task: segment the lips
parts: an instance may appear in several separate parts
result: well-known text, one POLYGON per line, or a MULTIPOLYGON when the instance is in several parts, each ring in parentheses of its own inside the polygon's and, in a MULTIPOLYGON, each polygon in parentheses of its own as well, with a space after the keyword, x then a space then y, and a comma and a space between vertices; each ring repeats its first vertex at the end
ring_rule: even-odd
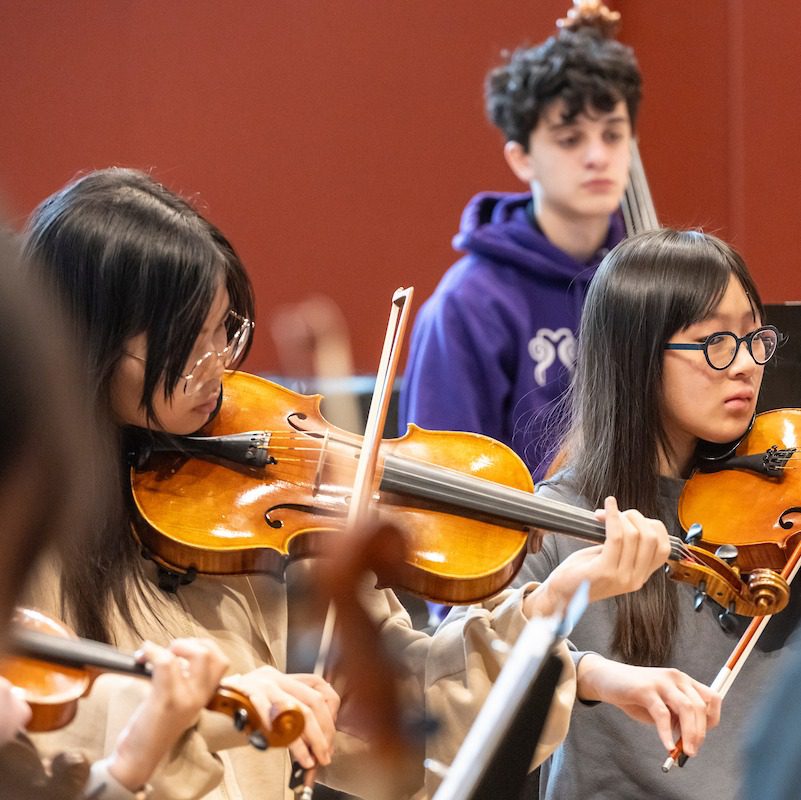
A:
POLYGON ((203 402, 195 406, 193 410, 199 413, 210 414, 216 409, 220 392, 217 392, 210 396, 203 402))
POLYGON ((753 403, 754 397, 753 393, 745 392, 747 393, 739 393, 729 397, 724 400, 724 405, 728 408, 736 409, 743 408, 749 408, 753 403))
POLYGON ((614 187, 614 182, 609 179, 592 179, 581 183, 582 188, 592 191, 608 191, 614 187))

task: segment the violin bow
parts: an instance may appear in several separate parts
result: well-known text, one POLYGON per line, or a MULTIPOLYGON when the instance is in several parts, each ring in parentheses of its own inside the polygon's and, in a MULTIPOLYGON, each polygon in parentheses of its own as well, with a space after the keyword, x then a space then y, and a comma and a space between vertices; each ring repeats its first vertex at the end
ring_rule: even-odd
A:
MULTIPOLYGON (((398 288, 393 295, 389 318, 361 449, 359 456, 351 499, 348 510, 346 529, 352 538, 368 518, 371 502, 379 448, 391 398, 392 388, 399 363, 402 346, 410 314, 413 288, 398 288)), ((314 671, 315 676, 323 677, 327 671, 337 620, 337 606, 333 599, 328 606, 314 671)), ((290 785, 301 800, 312 800, 316 768, 300 771, 293 766, 293 779, 290 785)))
MULTIPOLYGON (((367 421, 346 522, 346 530, 353 532, 366 521, 370 506, 379 448, 386 419, 394 380, 398 366, 402 344, 410 313, 413 287, 397 289, 392 298, 391 310, 367 421)), ((315 674, 322 675, 331 647, 336 619, 336 608, 333 603, 328 606, 318 658, 315 667, 315 674)))
MULTIPOLYGON (((736 678, 771 619, 773 615, 766 615, 753 618, 724 665, 709 687, 716 691, 724 698, 733 684, 736 678)), ((662 772, 668 772, 675 764, 683 768, 689 757, 684 753, 682 739, 680 737, 669 755, 662 765, 662 772)), ((792 582, 801 567, 801 543, 795 549, 782 570, 781 575, 789 585, 792 582)))
MULTIPOLYGON (((659 225, 651 192, 645 173, 636 137, 632 136, 630 143, 631 158, 628 182, 621 205, 626 231, 628 236, 647 231, 658 229, 659 225)), ((558 19, 556 25, 561 30, 578 31, 584 28, 596 29, 603 38, 614 38, 621 23, 621 16, 619 12, 612 11, 600 0, 573 0, 573 5, 564 18, 558 19)))

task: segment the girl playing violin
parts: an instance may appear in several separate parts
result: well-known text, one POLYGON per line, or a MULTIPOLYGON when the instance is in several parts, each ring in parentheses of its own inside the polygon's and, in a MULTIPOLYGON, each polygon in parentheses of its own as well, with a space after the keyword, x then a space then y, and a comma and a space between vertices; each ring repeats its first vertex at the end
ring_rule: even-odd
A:
MULTIPOLYGON (((781 335, 764 322, 764 310, 756 287, 740 255, 718 238, 693 231, 658 230, 622 242, 604 259, 590 288, 582 317, 579 357, 568 401, 571 417, 563 448, 564 470, 538 487, 541 495, 592 509, 607 494, 614 494, 622 504, 663 520, 670 531, 678 534, 677 503, 685 480, 695 467, 700 449, 738 440, 748 429, 754 414, 764 368, 777 349, 781 335)), ((558 754, 542 769, 541 796, 563 800, 583 798, 659 797, 667 800, 737 796, 739 736, 776 654, 796 618, 792 607, 777 616, 728 695, 721 726, 710 732, 720 716, 720 698, 707 687, 737 642, 745 625, 709 600, 695 614, 692 590, 657 573, 637 592, 592 606, 570 636, 575 649, 579 698, 567 738, 558 754), (687 755, 701 753, 684 770, 661 773, 662 745, 670 750, 680 732, 687 755), (653 735, 638 724, 645 721, 657 725, 653 735)), ((519 580, 541 580, 582 547, 581 543, 562 537, 548 537, 541 552, 527 558, 519 580)))
MULTIPOLYGON (((83 176, 46 200, 34 213, 27 229, 27 250, 67 304, 88 354, 86 375, 100 414, 110 413, 116 424, 121 501, 128 494, 126 461, 134 429, 183 434, 201 429, 223 403, 221 377, 247 354, 254 317, 253 291, 243 266, 228 240, 191 206, 146 175, 132 170, 110 169, 83 176)), ((156 565, 143 559, 132 535, 128 508, 121 502, 119 512, 89 538, 81 556, 61 565, 57 579, 38 588, 57 605, 60 590, 68 620, 83 634, 124 645, 144 634, 158 642, 183 633, 207 635, 217 641, 239 677, 228 678, 265 703, 273 699, 273 684, 287 664, 288 614, 285 586, 267 575, 213 577, 204 575, 177 587, 161 580, 156 565)), ((391 650, 411 674, 408 705, 424 708, 441 721, 444 733, 427 748, 432 756, 448 764, 499 667, 492 639, 514 639, 530 615, 556 612, 583 579, 590 578, 594 599, 638 588, 669 553, 665 526, 635 513, 620 513, 611 498, 605 506, 608 543, 576 553, 540 585, 529 584, 466 612, 467 625, 432 639, 414 628, 392 591, 372 591, 369 605, 391 650)), ((200 735, 225 766, 225 796, 284 798, 290 762, 281 752, 256 753, 204 716, 188 736, 200 735)), ((340 698, 327 683, 310 675, 286 675, 279 686, 306 710, 306 733, 291 754, 304 766, 330 763, 340 698)), ((345 704, 339 717, 336 758, 325 774, 326 780, 358 794, 369 774, 345 704)), ((568 666, 545 737, 552 748, 562 737, 572 692, 572 665, 568 666)), ((391 790, 395 798, 423 783, 422 766, 403 789, 391 790)), ((179 788, 162 775, 164 797, 176 796, 179 788)))
MULTIPOLYGON (((87 499, 94 498, 99 509, 103 502, 92 467, 97 464, 96 438, 84 398, 75 379, 74 354, 69 352, 56 310, 43 300, 41 288, 29 285, 20 274, 16 257, 6 240, 0 241, 0 404, 4 410, 5 428, 0 445, 0 517, 3 521, 0 542, 0 654, 6 650, 8 623, 31 567, 50 544, 68 552, 71 544, 63 534, 78 529, 87 518, 87 499)), ((105 800, 130 798, 147 783, 156 766, 198 716, 218 684, 228 663, 217 645, 209 640, 183 639, 161 648, 149 642, 140 648, 140 658, 153 666, 152 684, 141 682, 130 712, 121 718, 126 725, 103 760, 96 761, 90 769, 81 761, 68 759, 61 773, 50 784, 36 754, 19 735, 32 713, 16 688, 0 677, 0 752, 0 796, 18 799, 90 796, 105 800)), ((105 693, 115 685, 113 679, 97 690, 105 693)))

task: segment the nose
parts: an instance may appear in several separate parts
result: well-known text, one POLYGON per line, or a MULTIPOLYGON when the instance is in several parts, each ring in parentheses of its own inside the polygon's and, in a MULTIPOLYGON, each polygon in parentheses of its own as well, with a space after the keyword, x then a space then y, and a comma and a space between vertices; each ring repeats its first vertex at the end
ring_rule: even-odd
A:
POLYGON ((210 377, 214 380, 219 380, 225 372, 225 367, 224 360, 215 353, 211 358, 212 364, 212 370, 210 373, 210 377))
POLYGON ((603 139, 601 135, 589 137, 587 143, 584 155, 585 163, 587 167, 595 168, 604 167, 608 164, 610 156, 609 150, 609 146, 603 139))
POLYGON ((735 357, 728 369, 729 372, 735 375, 744 374, 752 374, 757 368, 761 369, 762 367, 758 365, 751 354, 745 341, 739 341, 738 348, 735 357))

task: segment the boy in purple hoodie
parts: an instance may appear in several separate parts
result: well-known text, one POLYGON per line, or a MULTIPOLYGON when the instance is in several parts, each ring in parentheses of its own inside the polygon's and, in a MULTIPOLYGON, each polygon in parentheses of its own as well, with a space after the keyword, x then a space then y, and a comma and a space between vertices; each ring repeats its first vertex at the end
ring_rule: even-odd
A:
POLYGON ((509 444, 522 456, 538 481, 547 467, 555 402, 566 389, 574 365, 577 327, 586 289, 602 257, 624 237, 619 207, 628 177, 630 142, 640 96, 640 75, 631 49, 586 29, 561 32, 537 47, 517 50, 504 65, 489 73, 486 83, 487 115, 506 137, 504 156, 511 170, 531 191, 524 194, 481 193, 466 206, 453 247, 467 253, 450 268, 416 317, 399 408, 400 433, 411 421, 426 429, 462 430, 482 433, 509 444))

